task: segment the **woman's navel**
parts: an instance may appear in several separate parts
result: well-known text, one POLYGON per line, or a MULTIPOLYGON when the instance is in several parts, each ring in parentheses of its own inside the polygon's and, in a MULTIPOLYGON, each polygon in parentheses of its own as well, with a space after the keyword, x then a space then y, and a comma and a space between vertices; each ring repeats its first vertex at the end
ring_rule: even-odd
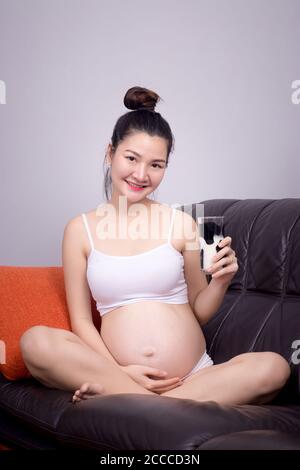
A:
POLYGON ((150 357, 148 356, 153 356, 155 352, 155 348, 150 346, 149 346, 142 348, 142 354, 145 356, 150 357))

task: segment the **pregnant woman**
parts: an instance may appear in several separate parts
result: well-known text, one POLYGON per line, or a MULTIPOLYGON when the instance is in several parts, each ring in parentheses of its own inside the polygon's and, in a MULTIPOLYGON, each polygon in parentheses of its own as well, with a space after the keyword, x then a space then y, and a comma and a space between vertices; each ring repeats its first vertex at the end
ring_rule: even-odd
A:
POLYGON ((95 209, 79 215, 69 221, 65 227, 62 251, 66 295, 71 322, 72 332, 44 326, 35 326, 26 331, 21 338, 21 348, 26 365, 31 374, 48 387, 73 391, 73 403, 102 394, 131 393, 193 399, 198 401, 211 400, 225 404, 264 403, 270 401, 284 385, 290 374, 288 363, 281 355, 271 352, 255 352, 242 354, 216 366, 207 353, 201 326, 209 321, 221 304, 227 289, 238 268, 235 252, 231 247, 231 236, 221 241, 211 269, 212 278, 210 284, 200 269, 200 249, 197 228, 193 218, 185 213, 148 198, 163 180, 173 146, 173 136, 169 124, 155 109, 159 96, 153 91, 135 86, 126 92, 124 105, 131 110, 118 119, 105 155, 106 168, 104 185, 106 201, 95 209), (100 335, 93 323, 90 300, 91 293, 96 302, 101 320, 100 335))

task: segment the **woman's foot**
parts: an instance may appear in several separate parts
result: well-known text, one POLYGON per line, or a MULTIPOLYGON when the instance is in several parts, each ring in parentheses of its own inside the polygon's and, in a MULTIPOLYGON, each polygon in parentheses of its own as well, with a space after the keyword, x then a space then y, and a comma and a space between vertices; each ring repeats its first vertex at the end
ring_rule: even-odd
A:
POLYGON ((94 398, 98 395, 102 395, 104 393, 104 389, 102 385, 97 383, 85 383, 79 388, 81 389, 76 390, 73 396, 72 401, 74 403, 87 399, 94 398))

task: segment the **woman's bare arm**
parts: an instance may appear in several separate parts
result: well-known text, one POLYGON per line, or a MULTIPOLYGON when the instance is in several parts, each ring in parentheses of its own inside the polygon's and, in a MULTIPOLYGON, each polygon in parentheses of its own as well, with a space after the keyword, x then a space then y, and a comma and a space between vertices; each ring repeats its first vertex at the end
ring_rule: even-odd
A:
POLYGON ((108 350, 94 324, 92 318, 90 292, 86 277, 87 262, 83 247, 85 233, 83 223, 80 216, 78 216, 68 222, 64 230, 62 246, 62 262, 63 266, 66 295, 72 330, 77 335, 91 348, 101 355, 106 357, 120 367, 120 366, 108 350))

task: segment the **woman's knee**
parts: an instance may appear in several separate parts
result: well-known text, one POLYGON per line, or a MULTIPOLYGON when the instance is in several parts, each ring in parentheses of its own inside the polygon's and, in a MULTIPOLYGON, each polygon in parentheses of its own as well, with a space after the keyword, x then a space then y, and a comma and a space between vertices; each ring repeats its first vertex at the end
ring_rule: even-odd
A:
POLYGON ((24 332, 20 339, 20 347, 25 363, 37 367, 41 365, 45 367, 49 365, 53 359, 55 355, 58 334, 60 330, 59 329, 41 325, 37 325, 30 328, 24 332))
POLYGON ((262 395, 270 393, 274 391, 279 391, 286 383, 289 378, 291 371, 288 363, 284 357, 277 353, 273 352, 263 352, 259 354, 258 361, 256 362, 255 369, 257 373, 258 386, 260 390, 262 395))

